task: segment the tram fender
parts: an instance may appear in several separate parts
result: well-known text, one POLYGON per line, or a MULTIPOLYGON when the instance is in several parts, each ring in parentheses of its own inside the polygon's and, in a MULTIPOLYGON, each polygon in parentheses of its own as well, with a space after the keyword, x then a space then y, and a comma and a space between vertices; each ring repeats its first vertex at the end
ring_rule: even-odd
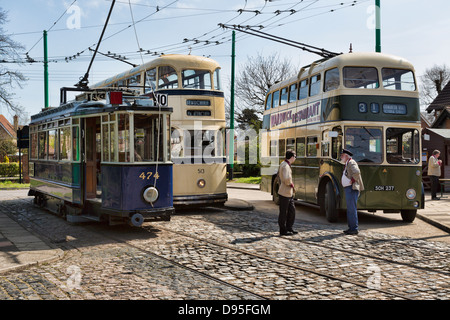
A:
POLYGON ((320 177, 320 179, 318 187, 318 193, 317 197, 318 201, 320 196, 324 194, 324 189, 328 181, 332 182, 336 197, 337 205, 338 209, 340 207, 341 195, 340 189, 339 186, 339 180, 330 172, 324 172, 320 177))

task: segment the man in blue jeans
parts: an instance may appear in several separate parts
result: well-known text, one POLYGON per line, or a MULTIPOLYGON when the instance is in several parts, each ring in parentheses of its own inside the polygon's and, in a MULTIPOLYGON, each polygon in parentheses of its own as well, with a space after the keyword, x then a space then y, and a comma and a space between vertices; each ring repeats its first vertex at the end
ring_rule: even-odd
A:
POLYGON ((355 160, 352 159, 353 154, 347 149, 343 149, 341 155, 341 160, 345 165, 341 181, 342 185, 343 185, 346 199, 347 209, 347 217, 348 225, 349 229, 344 231, 345 234, 350 235, 357 235, 358 233, 357 201, 359 197, 360 192, 364 190, 364 186, 361 177, 360 170, 355 160))

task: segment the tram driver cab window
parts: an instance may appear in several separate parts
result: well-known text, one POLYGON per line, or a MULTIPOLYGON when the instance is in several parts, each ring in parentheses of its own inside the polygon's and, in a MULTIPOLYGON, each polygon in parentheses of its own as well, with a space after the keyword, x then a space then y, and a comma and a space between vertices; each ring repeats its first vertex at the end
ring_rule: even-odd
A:
POLYGON ((154 115, 149 119, 148 115, 142 115, 136 114, 134 117, 134 158, 135 162, 148 162, 163 161, 164 150, 163 146, 165 142, 163 138, 164 134, 161 122, 158 117, 158 115, 154 115), (159 147, 157 147, 158 141, 159 141, 159 147), (159 139, 158 138, 158 132, 159 134, 159 139))

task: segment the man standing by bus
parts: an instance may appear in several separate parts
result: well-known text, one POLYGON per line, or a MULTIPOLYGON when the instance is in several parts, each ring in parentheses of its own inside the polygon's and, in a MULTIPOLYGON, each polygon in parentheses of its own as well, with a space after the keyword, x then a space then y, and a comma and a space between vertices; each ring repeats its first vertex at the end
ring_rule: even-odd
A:
POLYGON ((345 165, 342 177, 341 182, 344 188, 346 200, 347 208, 347 217, 348 225, 349 229, 344 231, 345 234, 350 235, 357 235, 358 233, 357 201, 359 197, 360 192, 364 190, 364 186, 361 177, 360 170, 356 161, 352 159, 353 154, 347 149, 343 149, 341 155, 341 160, 345 165))
POLYGON ((279 174, 280 186, 278 191, 279 199, 279 216, 278 220, 280 231, 280 235, 292 235, 298 233, 292 229, 294 224, 295 216, 295 205, 293 200, 293 196, 295 192, 292 176, 291 164, 295 161, 296 157, 295 153, 290 150, 286 151, 285 159, 280 165, 279 170, 279 174))
POLYGON ((431 182, 431 188, 432 200, 440 200, 440 198, 437 198, 436 194, 438 190, 439 186, 439 178, 441 175, 441 167, 442 161, 438 159, 440 155, 440 151, 438 150, 434 150, 431 157, 429 158, 428 169, 428 175, 430 176, 431 182))

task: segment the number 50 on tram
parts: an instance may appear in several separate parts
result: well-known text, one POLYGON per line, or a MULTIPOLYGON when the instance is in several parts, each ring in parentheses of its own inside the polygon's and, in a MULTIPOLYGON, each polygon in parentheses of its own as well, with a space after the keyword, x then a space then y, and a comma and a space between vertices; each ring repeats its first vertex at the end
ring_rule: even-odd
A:
POLYGON ((403 58, 377 53, 349 53, 316 62, 300 70, 297 76, 275 85, 268 91, 262 127, 266 130, 261 145, 263 162, 271 164, 263 167, 261 189, 271 192, 276 202, 279 183, 276 177, 278 166, 287 149, 295 150, 298 158, 292 165, 293 177, 296 191, 295 199, 319 205, 329 221, 336 221, 340 210, 346 210, 345 197, 341 183, 343 165, 340 161, 340 153, 343 148, 351 151, 360 168, 365 188, 358 201, 358 209, 374 212, 380 210, 386 213, 400 212, 404 221, 413 222, 418 208, 424 208, 424 202, 421 169, 421 135, 419 101, 413 66, 403 58))

